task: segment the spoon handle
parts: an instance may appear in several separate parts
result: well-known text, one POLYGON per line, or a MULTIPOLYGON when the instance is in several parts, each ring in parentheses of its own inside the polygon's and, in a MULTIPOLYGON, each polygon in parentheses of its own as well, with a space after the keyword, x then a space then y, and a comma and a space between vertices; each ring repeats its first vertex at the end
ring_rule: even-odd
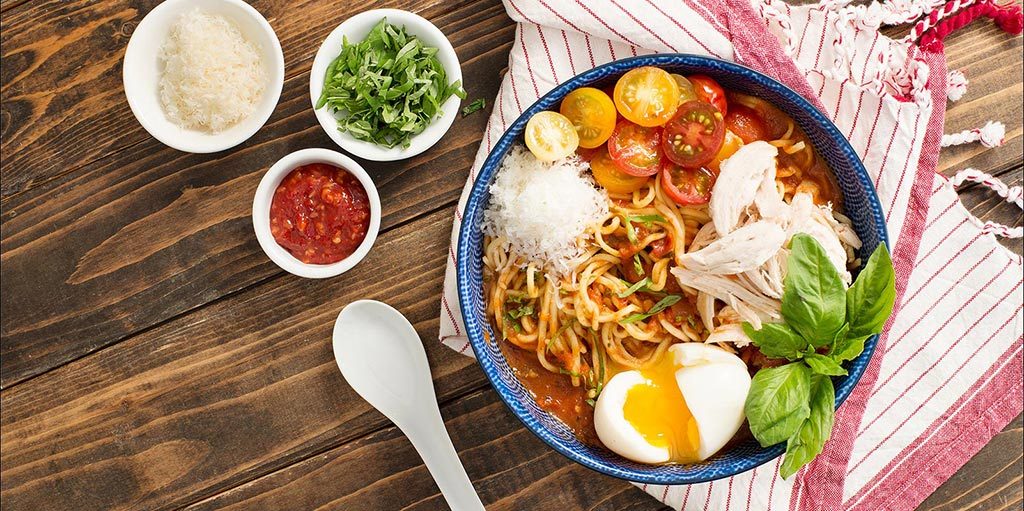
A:
POLYGON ((434 413, 419 417, 416 425, 405 432, 416 450, 421 456, 428 470, 432 476, 452 511, 484 511, 485 509, 470 480, 459 458, 437 408, 433 408, 434 413))

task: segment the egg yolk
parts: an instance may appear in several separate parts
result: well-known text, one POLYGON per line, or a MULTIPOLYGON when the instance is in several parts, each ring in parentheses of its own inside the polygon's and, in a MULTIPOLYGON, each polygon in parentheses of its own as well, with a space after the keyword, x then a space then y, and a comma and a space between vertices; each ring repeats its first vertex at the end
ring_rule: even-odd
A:
POLYGON ((689 410, 676 381, 675 374, 677 368, 670 356, 664 356, 657 364, 641 370, 641 374, 648 383, 631 387, 627 392, 623 410, 624 417, 633 427, 650 445, 668 449, 671 463, 693 463, 701 461, 699 454, 699 434, 696 421, 689 410))

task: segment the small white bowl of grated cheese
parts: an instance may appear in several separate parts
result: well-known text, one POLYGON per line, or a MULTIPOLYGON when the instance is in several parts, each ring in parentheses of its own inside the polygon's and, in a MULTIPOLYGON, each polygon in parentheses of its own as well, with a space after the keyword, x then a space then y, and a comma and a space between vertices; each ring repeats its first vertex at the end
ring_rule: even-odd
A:
POLYGON ((276 106, 283 86, 284 70, 283 52, 274 30, 263 16, 250 5, 240 0, 166 0, 147 14, 135 29, 128 44, 123 64, 123 84, 131 110, 143 127, 159 141, 178 150, 194 153, 212 153, 233 147, 247 140, 265 124, 276 106))

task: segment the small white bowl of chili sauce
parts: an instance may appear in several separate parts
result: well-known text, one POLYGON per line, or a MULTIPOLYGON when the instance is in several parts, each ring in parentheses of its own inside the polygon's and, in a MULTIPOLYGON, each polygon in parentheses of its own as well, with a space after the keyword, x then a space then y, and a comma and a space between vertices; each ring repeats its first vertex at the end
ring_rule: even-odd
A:
POLYGON ((349 157, 328 149, 313 148, 296 151, 282 158, 269 169, 258 186, 253 203, 253 222, 256 235, 262 249, 279 267, 295 275, 308 278, 324 278, 338 275, 352 268, 370 251, 379 231, 381 212, 379 196, 371 178, 361 166, 349 157))

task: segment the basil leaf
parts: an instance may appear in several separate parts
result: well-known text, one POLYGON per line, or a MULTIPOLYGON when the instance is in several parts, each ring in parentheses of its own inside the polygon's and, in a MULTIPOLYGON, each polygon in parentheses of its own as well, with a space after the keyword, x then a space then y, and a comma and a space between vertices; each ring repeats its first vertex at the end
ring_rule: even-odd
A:
POLYGON ((636 283, 631 285, 624 291, 616 294, 620 298, 625 298, 642 289, 652 283, 649 277, 645 277, 645 278, 636 283))
POLYGON ((850 327, 849 336, 858 337, 880 333, 892 311, 895 299, 895 279, 893 265, 885 244, 880 244, 872 254, 856 280, 846 293, 846 312, 850 327))
POLYGON ((805 355, 804 359, 808 366, 816 373, 821 375, 836 376, 842 376, 848 374, 846 370, 835 360, 831 357, 815 353, 805 355))
POLYGON ((780 469, 780 475, 784 478, 788 478, 797 472, 802 467, 814 459, 822 450, 825 443, 830 437, 833 425, 835 400, 834 388, 831 380, 828 376, 820 375, 815 375, 811 377, 810 408, 810 415, 801 425, 798 431, 788 440, 786 454, 780 469))
POLYGON ((751 431, 760 444, 765 447, 785 441, 795 434, 803 422, 810 414, 810 392, 811 370, 801 362, 796 362, 772 368, 761 368, 754 377, 745 404, 745 412, 751 431))
POLYGON ((849 324, 847 323, 836 335, 829 352, 829 356, 838 363, 841 363, 855 358, 863 352, 865 340, 870 336, 861 336, 857 337, 849 335, 849 324))
POLYGON ((786 358, 792 361, 801 358, 808 345, 807 341, 785 323, 763 323, 761 330, 755 330, 749 323, 744 322, 742 326, 745 333, 767 358, 786 358))
POLYGON ((791 251, 787 261, 788 272, 785 278, 781 309, 785 322, 817 348, 829 344, 846 320, 846 289, 837 270, 820 245, 813 237, 803 233, 792 236, 791 251))

